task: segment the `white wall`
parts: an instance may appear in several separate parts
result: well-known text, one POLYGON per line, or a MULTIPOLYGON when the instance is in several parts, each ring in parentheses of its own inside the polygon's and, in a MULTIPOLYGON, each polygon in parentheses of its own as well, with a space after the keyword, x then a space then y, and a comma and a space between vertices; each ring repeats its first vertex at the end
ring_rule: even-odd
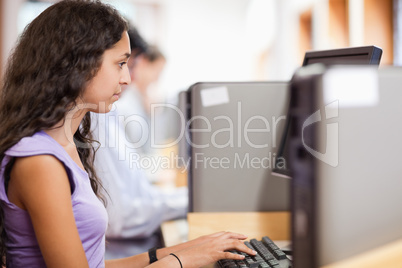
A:
POLYGON ((20 8, 25 0, 0 0, 3 1, 3 9, 4 13, 0 15, 0 19, 2 20, 2 27, 3 27, 2 31, 3 35, 1 39, 3 43, 2 44, 2 61, 1 63, 3 67, 2 69, 3 71, 9 54, 13 47, 18 37, 18 32, 17 15, 20 8))
POLYGON ((163 42, 161 46, 168 56, 168 65, 161 79, 161 86, 173 90, 184 89, 196 82, 200 81, 251 80, 250 59, 252 45, 246 39, 245 25, 247 6, 250 1, 246 0, 171 0, 168 5, 164 5, 165 30, 163 42))
POLYGON ((189 0, 160 0, 161 10, 160 18, 162 22, 161 35, 158 44, 168 56, 168 64, 161 78, 160 86, 174 95, 181 89, 187 89, 191 84, 201 81, 240 81, 263 80, 289 80, 295 69, 299 66, 298 57, 298 19, 297 12, 311 4, 314 0, 189 0), (257 67, 263 53, 268 53, 270 58, 265 59, 265 74, 258 73, 257 67))

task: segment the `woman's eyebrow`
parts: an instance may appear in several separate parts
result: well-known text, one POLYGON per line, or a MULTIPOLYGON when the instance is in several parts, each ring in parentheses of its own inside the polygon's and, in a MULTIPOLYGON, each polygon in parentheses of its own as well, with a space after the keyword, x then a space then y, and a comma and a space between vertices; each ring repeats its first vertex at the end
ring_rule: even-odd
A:
POLYGON ((131 53, 128 53, 128 52, 122 55, 123 56, 126 58, 129 58, 131 55, 131 53))

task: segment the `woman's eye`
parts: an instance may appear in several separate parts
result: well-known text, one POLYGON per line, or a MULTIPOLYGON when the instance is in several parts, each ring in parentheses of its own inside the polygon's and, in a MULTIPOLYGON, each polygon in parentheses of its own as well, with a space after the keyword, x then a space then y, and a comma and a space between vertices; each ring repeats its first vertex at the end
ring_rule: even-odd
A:
POLYGON ((120 69, 121 68, 126 64, 128 63, 126 62, 122 62, 120 63, 119 64, 120 69))

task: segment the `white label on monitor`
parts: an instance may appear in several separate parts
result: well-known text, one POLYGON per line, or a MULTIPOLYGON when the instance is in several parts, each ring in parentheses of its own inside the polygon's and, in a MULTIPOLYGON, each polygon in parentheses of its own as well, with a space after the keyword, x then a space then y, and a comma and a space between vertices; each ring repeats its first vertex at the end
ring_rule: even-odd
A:
POLYGON ((204 89, 200 92, 201 96, 201 101, 203 106, 206 107, 219 105, 227 103, 229 103, 229 96, 228 92, 227 87, 221 86, 223 87, 218 87, 206 89, 204 89))
POLYGON ((378 72, 377 68, 371 67, 353 67, 355 68, 346 67, 344 68, 337 68, 331 69, 323 76, 324 92, 324 103, 330 103, 339 99, 339 107, 359 107, 376 106, 379 101, 379 89, 378 72))

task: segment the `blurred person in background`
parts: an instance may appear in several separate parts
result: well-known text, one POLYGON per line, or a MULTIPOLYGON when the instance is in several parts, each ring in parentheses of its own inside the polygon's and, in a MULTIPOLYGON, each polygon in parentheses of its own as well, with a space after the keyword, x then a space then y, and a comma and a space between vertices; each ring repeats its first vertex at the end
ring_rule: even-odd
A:
MULTIPOLYGON (((137 58, 136 63, 130 70, 133 81, 123 93, 121 99, 116 104, 118 114, 124 116, 124 126, 127 139, 138 152, 137 160, 140 161, 145 159, 166 160, 171 152, 175 153, 177 148, 168 144, 178 135, 178 114, 170 105, 163 100, 163 92, 158 91, 157 84, 159 78, 166 64, 166 59, 162 52, 155 45, 149 45, 145 51, 137 58)), ((165 184, 173 181, 177 173, 174 169, 163 169, 154 165, 149 165, 143 168, 151 182, 165 184)), ((174 163, 170 161, 170 167, 174 167, 174 163)))
MULTIPOLYGON (((131 141, 138 144, 138 151, 144 155, 157 153, 154 147, 152 149, 151 137, 150 132, 156 130, 150 125, 158 123, 160 128, 160 123, 165 121, 161 119, 162 115, 160 109, 152 111, 152 104, 159 102, 155 86, 166 64, 166 58, 158 48, 153 45, 149 45, 145 51, 138 58, 135 65, 131 69, 132 84, 124 92, 120 100, 116 105, 120 115, 124 115, 126 118, 133 115, 140 116, 139 120, 129 120, 125 121, 125 130, 128 137, 131 141)), ((162 131, 158 133, 153 133, 154 137, 159 141, 163 140, 162 131)))

